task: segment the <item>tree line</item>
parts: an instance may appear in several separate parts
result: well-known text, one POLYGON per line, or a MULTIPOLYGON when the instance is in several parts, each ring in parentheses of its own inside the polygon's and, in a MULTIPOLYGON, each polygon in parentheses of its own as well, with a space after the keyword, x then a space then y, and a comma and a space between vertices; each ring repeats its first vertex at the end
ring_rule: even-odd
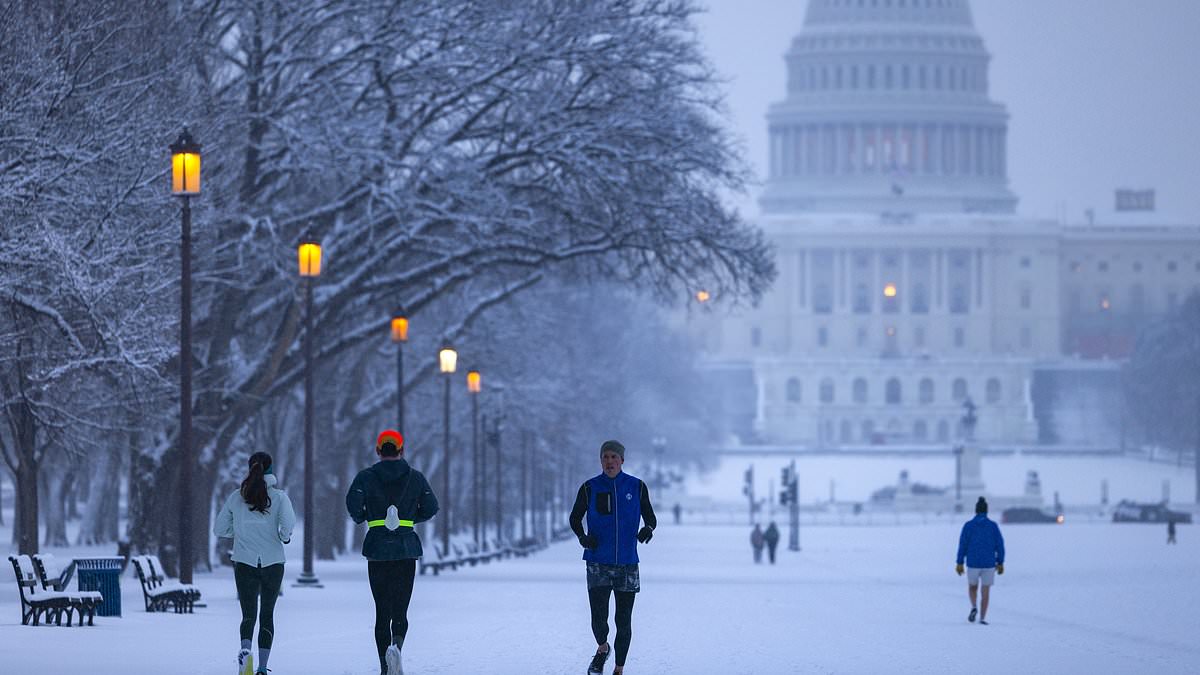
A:
MULTIPOLYGON (((167 194, 167 145, 186 124, 204 148, 202 195, 193 201, 194 446, 199 465, 193 490, 197 563, 210 563, 209 517, 250 451, 266 448, 278 457, 284 486, 299 489, 303 371, 301 303, 295 256, 302 235, 322 241, 327 265, 315 288, 318 402, 317 554, 327 558, 346 546, 339 494, 352 470, 370 461, 370 441, 395 410, 394 353, 386 338, 390 309, 402 302, 413 319, 408 391, 410 453, 439 486, 437 348, 448 341, 485 373, 487 413, 520 469, 502 462, 500 471, 552 471, 550 501, 563 501, 562 474, 586 468, 597 440, 617 432, 647 439, 670 419, 680 446, 699 444, 716 432, 688 367, 691 352, 649 303, 677 304, 702 288, 724 302, 754 302, 775 278, 771 252, 762 235, 723 202, 723 195, 742 189, 748 172, 723 123, 718 79, 699 48, 688 0, 534 0, 510 3, 259 0, 42 2, 1 0, 0 10, 0 276, 0 451, 18 489, 14 542, 22 552, 36 552, 41 521, 49 544, 66 544, 65 518, 86 497, 80 540, 92 544, 127 536, 135 549, 171 555, 178 519, 178 209, 167 194), (127 531, 119 533, 118 486, 126 485, 127 531)), ((451 510, 465 513, 475 477, 456 470, 451 510)), ((455 395, 455 446, 470 445, 468 401, 455 395)))

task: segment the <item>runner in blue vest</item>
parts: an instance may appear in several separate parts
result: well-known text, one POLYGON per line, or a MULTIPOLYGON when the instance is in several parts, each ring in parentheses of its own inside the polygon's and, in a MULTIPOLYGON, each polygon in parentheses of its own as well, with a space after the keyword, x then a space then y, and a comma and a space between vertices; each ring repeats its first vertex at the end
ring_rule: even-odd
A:
POLYGON ((407 610, 411 599, 417 561, 423 554, 420 540, 413 526, 434 517, 438 510, 438 503, 424 475, 410 467, 404 457, 404 443, 401 434, 393 430, 386 430, 377 437, 376 452, 381 461, 358 473, 346 496, 346 508, 355 523, 368 522, 368 530, 362 546, 362 554, 368 559, 368 577, 376 607, 375 638, 382 675, 402 675, 401 653, 408 628, 407 610))
POLYGON ((610 594, 616 596, 615 675, 622 675, 631 639, 631 620, 635 595, 640 589, 637 544, 650 542, 657 523, 645 482, 621 471, 626 448, 614 439, 601 445, 601 464, 603 473, 585 482, 580 488, 569 519, 570 525, 584 549, 592 628, 598 647, 587 673, 601 673, 611 650, 607 640, 609 629, 608 619, 610 594), (587 531, 582 527, 585 514, 587 519, 587 531))

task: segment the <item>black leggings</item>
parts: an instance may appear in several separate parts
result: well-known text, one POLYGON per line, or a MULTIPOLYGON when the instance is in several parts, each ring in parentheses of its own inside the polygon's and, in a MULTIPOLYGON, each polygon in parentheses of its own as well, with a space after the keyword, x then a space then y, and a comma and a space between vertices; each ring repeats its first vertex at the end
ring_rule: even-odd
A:
POLYGON ((416 559, 391 561, 368 561, 368 572, 370 584, 376 607, 375 638, 381 667, 385 665, 385 653, 389 645, 394 643, 401 648, 408 629, 407 611, 411 598, 416 567, 416 559))
POLYGON ((609 630, 608 619, 609 601, 610 593, 616 593, 616 608, 615 621, 616 625, 615 654, 615 662, 617 666, 624 666, 631 640, 631 618, 636 594, 632 592, 615 591, 610 587, 600 587, 588 590, 590 604, 592 629, 598 645, 606 642, 609 630))
POLYGON ((236 563, 234 571, 237 591, 242 613, 242 620, 240 624, 240 639, 249 641, 252 637, 257 615, 259 625, 258 644, 259 649, 270 649, 273 641, 273 612, 280 589, 284 573, 283 563, 260 567, 255 567, 242 563, 236 563), (260 596, 262 600, 261 611, 258 606, 260 596))

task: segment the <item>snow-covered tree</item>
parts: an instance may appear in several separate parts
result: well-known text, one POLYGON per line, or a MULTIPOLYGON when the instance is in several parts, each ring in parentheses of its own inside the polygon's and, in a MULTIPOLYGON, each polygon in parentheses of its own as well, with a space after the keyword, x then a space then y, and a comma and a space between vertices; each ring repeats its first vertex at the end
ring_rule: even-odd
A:
MULTIPOLYGON (((170 383, 162 378, 162 365, 172 357, 168 260, 170 240, 160 226, 162 170, 146 161, 148 151, 161 158, 162 114, 172 90, 165 68, 173 63, 152 45, 167 44, 172 20, 159 4, 148 2, 43 3, 14 0, 0 4, 0 227, 0 415, 0 449, 16 479, 18 498, 15 537, 22 552, 37 551, 39 465, 47 452, 76 458, 104 446, 111 433, 128 431, 121 410, 146 407, 138 423, 162 424, 158 396, 170 383)), ((66 476, 46 476, 56 501, 65 498, 57 482, 66 476)), ((47 530, 54 543, 66 543, 63 529, 47 530)))
POLYGON ((1133 355, 1124 368, 1125 398, 1135 420, 1139 421, 1145 440, 1173 449, 1182 456, 1191 450, 1196 460, 1196 501, 1200 504, 1200 293, 1192 293, 1175 312, 1145 329, 1139 337, 1133 355))

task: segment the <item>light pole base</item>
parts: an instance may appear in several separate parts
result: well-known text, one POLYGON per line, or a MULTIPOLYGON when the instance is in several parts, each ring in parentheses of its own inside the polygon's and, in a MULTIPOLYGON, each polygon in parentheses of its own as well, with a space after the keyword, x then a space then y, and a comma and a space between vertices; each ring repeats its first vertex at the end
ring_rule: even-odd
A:
POLYGON ((302 572, 293 585, 293 587, 300 588, 324 588, 314 573, 306 573, 302 572))

